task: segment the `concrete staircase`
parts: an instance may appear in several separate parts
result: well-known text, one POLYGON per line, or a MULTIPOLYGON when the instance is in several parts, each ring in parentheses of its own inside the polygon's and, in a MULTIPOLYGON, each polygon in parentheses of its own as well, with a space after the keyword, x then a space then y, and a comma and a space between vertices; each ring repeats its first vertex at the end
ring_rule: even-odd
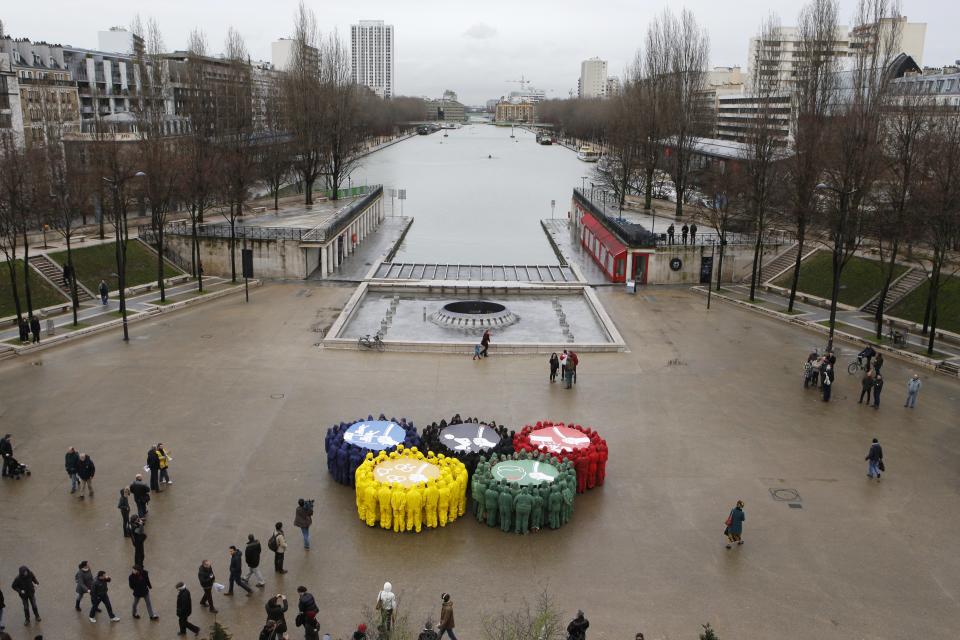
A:
MULTIPOLYGON (((886 301, 884 306, 886 310, 890 309, 903 298, 923 283, 926 279, 926 273, 921 269, 911 268, 892 283, 887 295, 886 301)), ((880 293, 878 292, 875 296, 862 307, 861 311, 872 314, 876 313, 879 302, 880 293)))
POLYGON ((944 361, 937 366, 937 370, 941 372, 951 376, 960 377, 960 362, 944 361))
MULTIPOLYGON (((63 284, 63 268, 51 259, 46 254, 39 254, 29 257, 29 264, 38 271, 42 276, 62 293, 66 298, 71 299, 72 295, 70 289, 63 284)), ((78 301, 82 303, 93 299, 92 295, 78 282, 77 285, 78 301)))
POLYGON ((761 283, 766 283, 772 280, 794 265, 797 256, 799 244, 794 244, 770 262, 762 266, 759 281, 761 283))

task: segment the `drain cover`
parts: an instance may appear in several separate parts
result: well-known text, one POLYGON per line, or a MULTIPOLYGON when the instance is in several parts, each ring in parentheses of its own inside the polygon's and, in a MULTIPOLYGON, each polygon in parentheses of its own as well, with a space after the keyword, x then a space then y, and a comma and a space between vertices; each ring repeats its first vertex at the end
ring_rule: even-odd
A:
POLYGON ((795 489, 785 488, 770 488, 769 491, 773 499, 777 501, 792 502, 799 502, 802 500, 798 493, 795 489))

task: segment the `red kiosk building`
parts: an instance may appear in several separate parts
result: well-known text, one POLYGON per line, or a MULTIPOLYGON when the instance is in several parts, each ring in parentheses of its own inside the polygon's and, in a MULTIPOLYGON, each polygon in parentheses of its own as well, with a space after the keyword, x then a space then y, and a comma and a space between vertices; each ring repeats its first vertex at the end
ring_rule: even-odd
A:
POLYGON ((611 281, 616 282, 632 281, 641 284, 647 284, 650 256, 656 252, 657 239, 655 234, 640 225, 606 216, 603 212, 578 189, 574 189, 571 210, 572 220, 579 234, 582 245, 611 281))

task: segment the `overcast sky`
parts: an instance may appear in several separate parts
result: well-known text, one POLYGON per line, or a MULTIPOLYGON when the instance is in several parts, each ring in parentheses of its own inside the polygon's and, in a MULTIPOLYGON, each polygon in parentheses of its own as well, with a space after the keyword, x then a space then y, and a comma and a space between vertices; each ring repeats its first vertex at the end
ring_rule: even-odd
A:
MULTIPOLYGON (((395 26, 396 66, 395 86, 398 94, 439 96, 444 89, 452 89, 469 105, 504 95, 518 86, 507 80, 532 79, 533 86, 547 91, 548 97, 565 97, 576 88, 580 61, 595 55, 609 61, 609 75, 620 75, 641 42, 650 17, 662 11, 666 3, 643 0, 490 0, 472 3, 413 0, 309 0, 323 31, 337 30, 348 42, 350 24, 362 19, 382 19, 395 26)), ((184 49, 189 31, 198 26, 206 32, 212 50, 220 50, 228 26, 232 24, 243 35, 254 58, 270 60, 270 41, 289 35, 297 0, 173 0, 117 2, 113 0, 43 0, 39 6, 23 0, 4 2, 0 14, 9 35, 96 49, 98 31, 114 25, 128 25, 135 13, 158 19, 168 49, 184 49)), ((669 3, 674 12, 686 5, 710 32, 712 66, 742 65, 745 70, 748 40, 768 11, 777 11, 783 25, 795 24, 799 3, 792 0, 688 0, 684 3, 669 3)), ((938 66, 960 58, 955 31, 960 22, 960 2, 944 0, 904 0, 903 11, 911 21, 928 23, 923 64, 938 66)), ((841 0, 841 17, 849 25, 856 0, 841 0)))

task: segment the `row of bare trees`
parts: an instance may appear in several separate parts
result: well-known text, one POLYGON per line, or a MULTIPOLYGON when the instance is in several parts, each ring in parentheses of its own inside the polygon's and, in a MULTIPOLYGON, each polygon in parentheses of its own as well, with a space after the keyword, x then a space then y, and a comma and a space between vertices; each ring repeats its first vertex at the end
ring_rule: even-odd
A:
MULTIPOLYGON (((253 66, 244 40, 234 28, 228 31, 221 56, 213 56, 202 31, 192 31, 184 59, 168 56, 161 31, 156 21, 135 19, 132 29, 144 43, 135 53, 137 88, 128 118, 96 117, 80 127, 40 85, 43 142, 23 146, 11 136, 0 138, 0 239, 19 320, 23 298, 28 318, 34 314, 26 268, 16 270, 16 259, 29 259, 29 236, 46 224, 66 239, 68 272, 75 274, 72 261, 73 239, 91 211, 99 212, 101 240, 111 225, 116 245, 117 283, 121 310, 126 321, 126 266, 131 214, 148 215, 151 242, 157 251, 157 278, 161 302, 167 300, 164 282, 165 229, 173 213, 185 214, 191 230, 190 271, 203 291, 200 227, 212 215, 222 217, 229 229, 232 280, 237 279, 238 224, 258 186, 271 195, 276 210, 283 188, 296 184, 310 205, 319 181, 335 201, 366 147, 381 138, 393 136, 424 116, 420 99, 396 98, 388 102, 351 82, 349 51, 336 33, 321 36, 314 13, 301 4, 294 19, 294 58, 283 74, 253 66), (64 136, 68 128, 79 135, 64 136)), ((76 324, 77 283, 71 280, 76 324)))

